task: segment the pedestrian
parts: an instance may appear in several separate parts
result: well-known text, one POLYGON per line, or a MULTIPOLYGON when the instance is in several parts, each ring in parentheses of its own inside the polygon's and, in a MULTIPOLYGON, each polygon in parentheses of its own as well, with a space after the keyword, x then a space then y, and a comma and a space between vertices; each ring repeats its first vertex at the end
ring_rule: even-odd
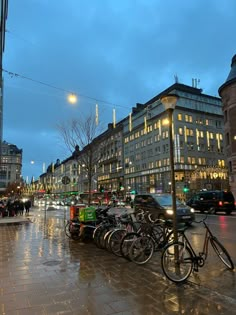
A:
POLYGON ((114 192, 111 198, 113 208, 114 207, 116 207, 117 199, 116 194, 115 196, 114 192))
POLYGON ((11 217, 9 216, 14 216, 15 214, 15 209, 13 200, 9 199, 8 200, 6 206, 6 208, 8 212, 8 216, 11 217))
POLYGON ((24 214, 24 210, 25 206, 23 201, 21 199, 19 202, 19 214, 22 216, 24 214))
POLYGON ((26 200, 24 204, 25 210, 25 215, 29 215, 29 211, 31 207, 31 201, 30 200, 26 200))
POLYGON ((20 200, 19 199, 15 199, 14 203, 13 203, 15 215, 16 217, 18 215, 20 208, 20 200))

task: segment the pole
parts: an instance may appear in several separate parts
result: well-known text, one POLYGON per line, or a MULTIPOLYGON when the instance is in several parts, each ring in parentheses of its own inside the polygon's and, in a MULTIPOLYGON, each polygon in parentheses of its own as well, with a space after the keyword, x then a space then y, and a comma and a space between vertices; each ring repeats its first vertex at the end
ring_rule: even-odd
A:
POLYGON ((177 224, 177 218, 176 199, 176 192, 175 181, 174 162, 174 157, 173 138, 173 111, 175 111, 171 108, 169 108, 168 111, 169 126, 169 130, 170 154, 170 161, 171 181, 171 190, 172 198, 173 218, 173 226, 174 240, 175 242, 178 241, 177 224))

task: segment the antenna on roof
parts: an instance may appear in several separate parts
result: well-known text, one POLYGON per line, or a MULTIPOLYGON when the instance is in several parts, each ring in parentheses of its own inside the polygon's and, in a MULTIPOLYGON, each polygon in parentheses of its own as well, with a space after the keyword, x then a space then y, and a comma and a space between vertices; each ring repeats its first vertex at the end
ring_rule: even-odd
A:
POLYGON ((198 88, 200 81, 200 79, 194 78, 192 78, 192 87, 197 88, 198 88))
POLYGON ((174 77, 175 83, 179 83, 179 80, 177 74, 175 74, 174 77))

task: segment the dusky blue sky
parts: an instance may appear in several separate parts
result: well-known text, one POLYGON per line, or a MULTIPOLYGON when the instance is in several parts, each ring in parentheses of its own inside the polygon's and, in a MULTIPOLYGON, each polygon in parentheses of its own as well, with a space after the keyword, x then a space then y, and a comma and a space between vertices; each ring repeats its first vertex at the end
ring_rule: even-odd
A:
POLYGON ((3 68, 20 76, 12 76, 4 72, 4 112, 3 139, 23 149, 23 178, 37 178, 43 171, 43 163, 47 166, 58 158, 62 160, 70 155, 58 133, 57 124, 68 121, 72 118, 81 117, 89 110, 95 111, 96 101, 79 95, 86 95, 105 102, 98 102, 100 122, 105 124, 112 122, 112 112, 115 107, 117 120, 124 118, 137 103, 144 103, 174 83, 176 74, 180 83, 192 85, 192 77, 200 80, 199 87, 203 89, 203 93, 218 96, 218 89, 225 81, 230 70, 231 59, 236 52, 235 42, 236 26, 236 0, 183 0, 179 1, 171 0, 23 0, 9 0, 9 4, 3 68), (73 91, 80 96, 75 107, 66 102, 66 91, 73 91), (51 88, 23 77, 54 86, 59 89, 51 88))

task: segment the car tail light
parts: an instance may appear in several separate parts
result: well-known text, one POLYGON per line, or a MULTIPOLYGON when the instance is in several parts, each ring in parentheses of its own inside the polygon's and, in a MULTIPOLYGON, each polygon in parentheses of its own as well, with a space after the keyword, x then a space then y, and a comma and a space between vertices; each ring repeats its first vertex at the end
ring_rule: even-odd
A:
POLYGON ((236 208, 236 200, 234 203, 234 204, 236 208))
POLYGON ((219 201, 219 206, 223 206, 223 202, 221 201, 219 201))

